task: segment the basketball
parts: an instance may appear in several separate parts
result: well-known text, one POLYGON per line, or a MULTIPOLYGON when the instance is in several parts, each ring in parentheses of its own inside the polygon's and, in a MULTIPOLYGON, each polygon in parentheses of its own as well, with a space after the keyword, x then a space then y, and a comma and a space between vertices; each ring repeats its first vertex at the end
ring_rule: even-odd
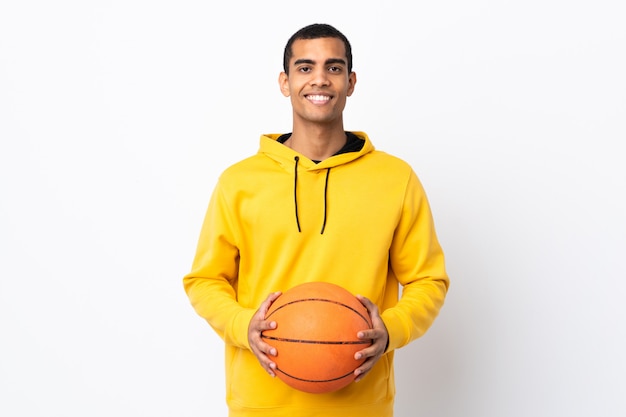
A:
POLYGON ((277 365, 276 374, 283 382, 296 389, 310 393, 324 393, 340 390, 355 380, 354 370, 366 360, 354 360, 354 354, 372 344, 370 340, 362 340, 357 338, 358 331, 372 328, 372 324, 367 310, 354 295, 342 287, 334 284, 321 282, 308 282, 285 291, 270 307, 265 318, 277 322, 277 328, 264 331, 262 335, 266 342, 276 348, 277 356, 272 358, 277 365))

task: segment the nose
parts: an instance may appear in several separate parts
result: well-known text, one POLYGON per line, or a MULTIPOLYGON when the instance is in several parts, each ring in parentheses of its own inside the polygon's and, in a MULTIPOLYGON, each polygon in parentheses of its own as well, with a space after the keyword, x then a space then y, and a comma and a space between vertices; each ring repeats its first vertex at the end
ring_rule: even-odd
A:
POLYGON ((325 86, 329 85, 329 80, 328 75, 325 69, 321 68, 323 69, 318 69, 313 72, 312 75, 310 82, 311 86, 325 86))

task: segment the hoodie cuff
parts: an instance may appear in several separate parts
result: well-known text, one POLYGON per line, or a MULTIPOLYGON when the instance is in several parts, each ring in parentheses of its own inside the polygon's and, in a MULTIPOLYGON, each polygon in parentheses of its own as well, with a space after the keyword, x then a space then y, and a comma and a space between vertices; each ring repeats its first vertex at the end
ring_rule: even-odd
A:
POLYGON ((407 332, 405 327, 395 314, 392 313, 391 310, 386 310, 381 316, 382 319, 387 329, 388 334, 388 338, 387 347, 384 353, 394 350, 403 346, 406 344, 407 337, 406 336, 407 332))
POLYGON ((250 350, 250 347, 248 337, 248 331, 250 322, 256 311, 251 309, 243 309, 237 313, 233 320, 230 335, 230 343, 238 347, 243 348, 250 350))

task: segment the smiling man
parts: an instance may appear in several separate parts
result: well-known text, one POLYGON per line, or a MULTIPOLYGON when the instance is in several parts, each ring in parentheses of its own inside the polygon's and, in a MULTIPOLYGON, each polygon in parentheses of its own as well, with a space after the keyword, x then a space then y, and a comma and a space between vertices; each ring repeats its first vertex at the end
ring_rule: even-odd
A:
POLYGON ((291 133, 261 135, 259 153, 226 169, 220 177, 212 196, 203 225, 191 271, 183 279, 185 291, 197 313, 204 318, 225 342, 226 384, 227 400, 230 417, 259 416, 392 417, 395 388, 393 375, 394 351, 423 335, 432 324, 444 302, 449 284, 442 250, 437 238, 429 205, 420 181, 410 166, 401 159, 376 150, 365 132, 344 130, 343 113, 347 99, 355 91, 356 75, 352 69, 352 49, 346 37, 331 25, 313 24, 298 31, 289 39, 284 52, 284 71, 278 76, 282 95, 290 98, 293 111, 293 124, 291 133), (277 323, 265 319, 268 308, 283 292, 299 284, 311 281, 325 281, 340 285, 354 294, 369 311, 373 327, 358 332, 357 337, 373 341, 371 345, 356 353, 355 359, 367 359, 354 372, 355 383, 332 393, 314 394, 297 391, 274 377, 279 370, 272 359, 281 353, 261 338, 262 331, 276 327, 277 323))
POLYGON ((325 37, 312 39, 297 39, 291 45, 290 61, 278 78, 282 94, 290 98, 293 110, 293 132, 284 144, 314 160, 322 160, 331 156, 346 144, 346 135, 343 129, 343 113, 347 98, 353 93, 356 82, 356 75, 349 66, 345 44, 340 38, 325 37))

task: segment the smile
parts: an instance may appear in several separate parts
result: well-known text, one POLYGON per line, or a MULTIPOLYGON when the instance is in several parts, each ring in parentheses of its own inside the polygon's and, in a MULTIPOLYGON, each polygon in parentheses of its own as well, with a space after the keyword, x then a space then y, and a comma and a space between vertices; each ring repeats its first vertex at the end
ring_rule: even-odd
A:
POLYGON ((319 95, 308 95, 306 96, 307 100, 308 100, 314 103, 325 103, 331 100, 331 97, 326 95, 321 95, 317 94, 319 95))

